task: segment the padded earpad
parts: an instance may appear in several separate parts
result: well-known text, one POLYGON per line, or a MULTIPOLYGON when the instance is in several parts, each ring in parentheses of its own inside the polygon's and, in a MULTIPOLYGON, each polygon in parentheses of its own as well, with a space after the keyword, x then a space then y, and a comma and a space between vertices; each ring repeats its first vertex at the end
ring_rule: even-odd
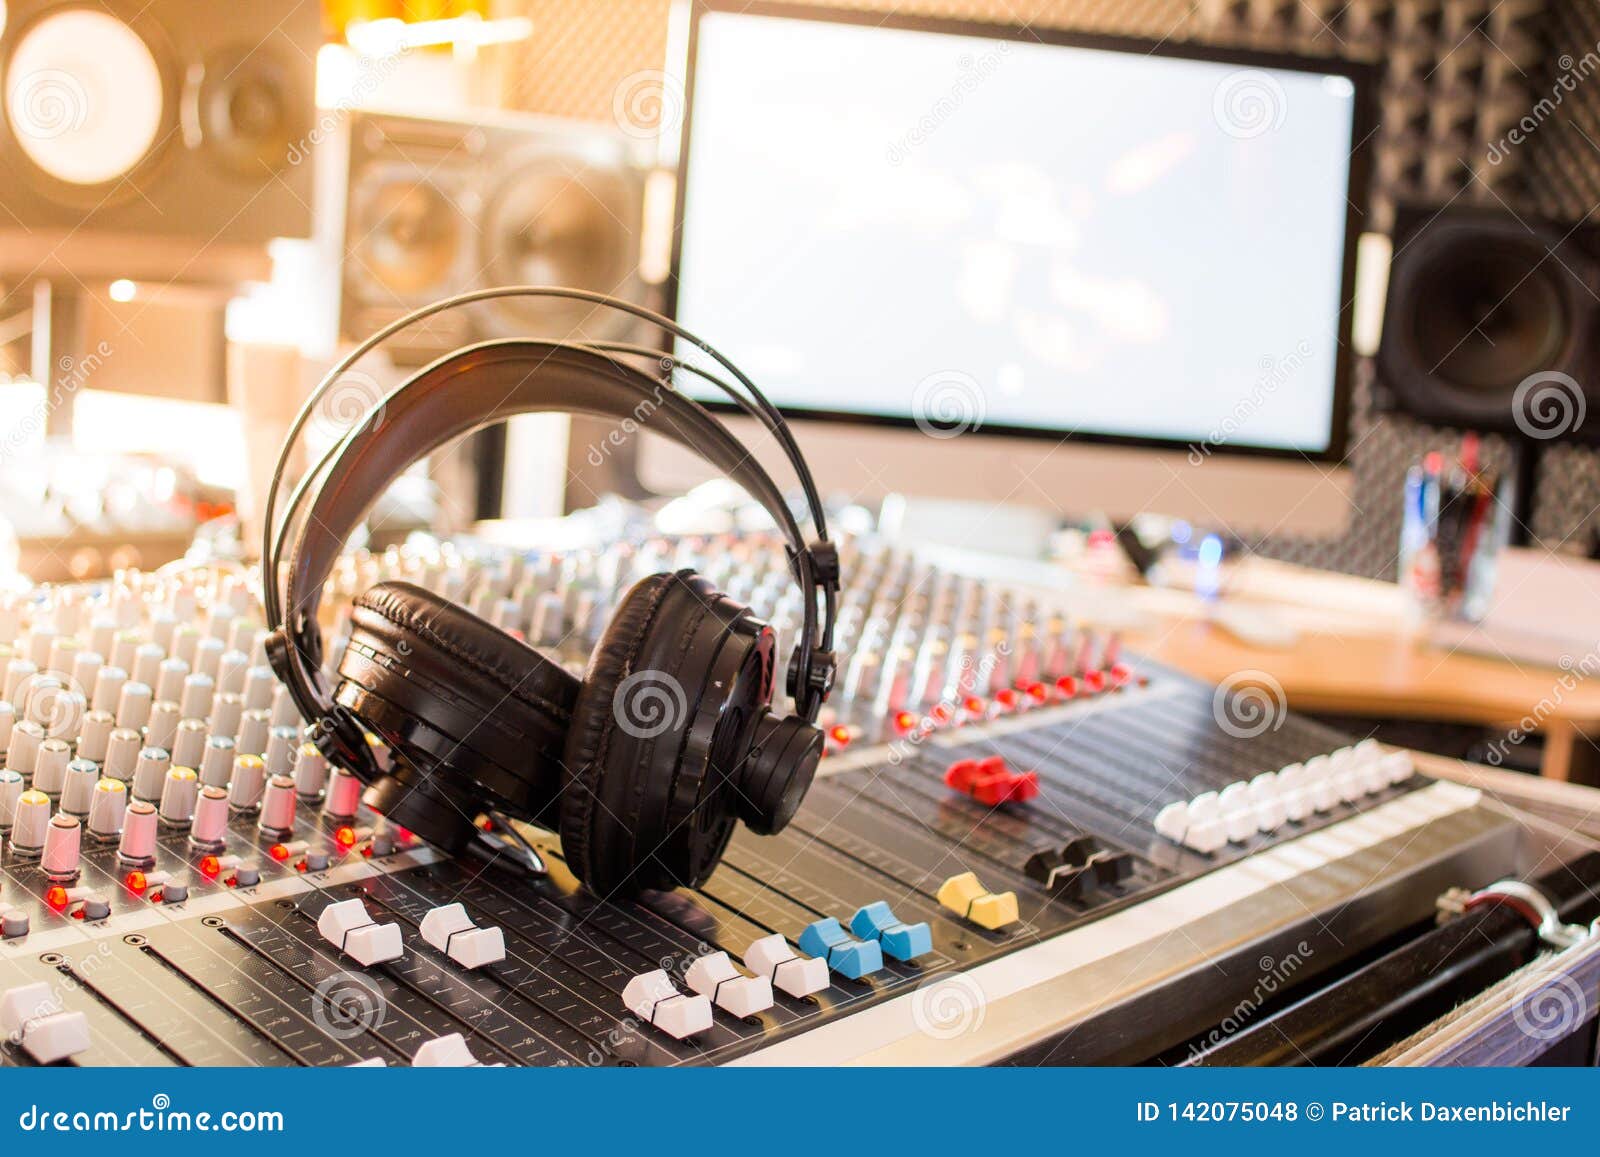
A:
MULTIPOLYGON (((574 873, 587 882, 595 879, 592 855, 596 825, 606 821, 605 810, 610 805, 601 800, 604 772, 613 737, 617 733, 614 702, 618 686, 633 671, 648 633, 673 587, 683 590, 684 578, 678 573, 648 575, 633 586, 620 602, 592 654, 574 707, 566 738, 560 832, 563 851, 574 873)), ((637 817, 622 817, 625 824, 637 817)))
POLYGON ((557 663, 488 622, 421 587, 400 581, 376 584, 354 601, 355 625, 381 631, 384 622, 450 656, 528 706, 546 713, 563 724, 568 721, 576 681, 557 663))

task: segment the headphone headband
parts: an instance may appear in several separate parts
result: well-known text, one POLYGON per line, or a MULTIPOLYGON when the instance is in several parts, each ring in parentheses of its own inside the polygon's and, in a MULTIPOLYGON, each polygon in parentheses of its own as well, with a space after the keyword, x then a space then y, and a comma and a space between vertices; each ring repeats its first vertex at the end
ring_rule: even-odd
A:
MULTIPOLYGON (((801 715, 813 721, 831 684, 838 572, 814 482, 781 415, 730 361, 671 322, 637 306, 578 290, 511 287, 462 295, 420 310, 379 331, 335 366, 306 402, 289 433, 264 505, 263 591, 268 627, 274 631, 273 662, 306 717, 327 718, 334 709, 320 677, 321 642, 316 613, 323 584, 344 544, 383 487, 409 465, 459 435, 520 413, 564 410, 632 421, 681 443, 738 483, 770 513, 789 541, 791 567, 802 590, 804 627, 790 674, 790 692, 801 715), (274 534, 273 509, 291 448, 321 396, 353 364, 389 336, 441 310, 487 298, 510 296, 577 298, 640 316, 706 351, 750 391, 748 398, 704 370, 683 366, 719 386, 779 439, 804 488, 819 540, 807 545, 776 484, 743 444, 703 406, 673 390, 669 373, 676 360, 663 358, 667 376, 660 382, 589 345, 561 342, 506 340, 467 347, 421 370, 379 403, 300 481, 274 534), (300 530, 286 569, 281 555, 298 521, 300 530), (817 594, 822 594, 824 617, 818 630, 817 594), (279 598, 279 582, 286 580, 285 605, 279 598), (310 497, 305 517, 295 517, 310 497)), ((346 735, 340 747, 347 758, 356 737, 346 735)))

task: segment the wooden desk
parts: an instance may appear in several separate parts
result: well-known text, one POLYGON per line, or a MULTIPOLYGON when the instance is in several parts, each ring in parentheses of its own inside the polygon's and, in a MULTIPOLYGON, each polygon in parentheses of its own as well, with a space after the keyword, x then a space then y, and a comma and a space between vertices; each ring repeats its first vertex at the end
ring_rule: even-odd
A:
POLYGON ((1127 646, 1211 682, 1220 683, 1247 671, 1264 671, 1280 684, 1290 705, 1297 710, 1459 722, 1540 732, 1546 741, 1540 770, 1547 777, 1566 781, 1572 774, 1574 749, 1600 733, 1600 679, 1586 680, 1577 673, 1449 651, 1428 645, 1418 634, 1402 592, 1392 584, 1319 572, 1267 560, 1247 559, 1235 565, 1225 578, 1226 598, 1264 604, 1301 632, 1298 642, 1287 650, 1253 646, 1207 621, 1206 605, 1189 591, 1129 586, 1122 592, 1138 613, 1140 624, 1126 634, 1127 646))

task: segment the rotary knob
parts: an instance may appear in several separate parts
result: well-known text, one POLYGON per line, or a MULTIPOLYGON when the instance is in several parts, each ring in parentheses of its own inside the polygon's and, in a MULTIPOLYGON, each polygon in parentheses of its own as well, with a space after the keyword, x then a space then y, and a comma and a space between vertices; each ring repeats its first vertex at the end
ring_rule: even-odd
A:
POLYGON ((167 773, 172 763, 166 749, 153 746, 148 746, 138 751, 132 782, 132 794, 134 798, 154 802, 158 800, 163 792, 167 773))
POLYGON ((120 779, 102 778, 95 785, 89 811, 88 826, 91 836, 104 841, 116 839, 122 831, 127 804, 127 787, 120 779))
POLYGON ((144 682, 130 681, 124 685, 117 701, 116 714, 117 727, 139 731, 148 723, 153 701, 152 689, 144 682))
POLYGON ((30 789, 21 793, 14 810, 9 842, 11 854, 28 859, 37 858, 43 850, 51 818, 51 804, 49 798, 42 792, 30 789))
POLYGON ((171 751, 172 764, 188 767, 198 767, 202 761, 208 732, 206 722, 201 718, 185 718, 178 724, 171 751))
POLYGON ((85 715, 77 744, 77 757, 101 763, 106 757, 110 735, 115 727, 115 718, 109 710, 91 710, 85 715))
POLYGON ((63 813, 59 813, 50 820, 41 857, 41 865, 49 878, 59 881, 70 880, 78 875, 80 863, 81 837, 81 825, 77 817, 63 813))
POLYGON ((265 765, 259 755, 242 754, 235 756, 229 790, 229 804, 234 811, 244 813, 253 811, 260 806, 265 784, 265 765))
POLYGON ((162 821, 173 827, 184 827, 189 825, 194 815, 198 794, 198 775, 192 768, 181 766, 172 766, 166 772, 159 805, 159 814, 162 821))
POLYGON ((145 800, 135 800, 126 807, 118 850, 119 861, 131 866, 147 865, 153 862, 158 832, 158 816, 154 805, 145 800))
POLYGON ((213 852, 220 850, 224 845, 229 815, 228 798, 225 790, 215 786, 207 786, 202 789, 195 807, 189 839, 189 844, 198 850, 213 852))
POLYGON ((162 748, 170 751, 181 716, 177 703, 158 699, 152 706, 148 723, 145 732, 145 740, 148 745, 162 748))
POLYGON ((66 777, 60 800, 60 807, 62 811, 82 819, 88 816, 92 804, 95 787, 100 777, 98 765, 92 760, 79 758, 70 761, 66 770, 66 777))
POLYGON ((36 758, 32 786, 53 799, 59 797, 65 784, 67 767, 71 759, 71 747, 64 741, 57 738, 48 738, 41 743, 36 758))
POLYGON ((360 780, 346 769, 334 768, 323 808, 325 815, 332 819, 347 820, 356 816, 363 789, 360 780))
POLYGON ((262 801, 262 807, 259 825, 263 833, 280 838, 292 832, 295 815, 296 801, 293 779, 285 775, 272 776, 266 785, 262 801))
POLYGON ((201 785, 226 788, 231 779, 235 756, 235 745, 232 739, 224 735, 212 735, 206 741, 199 768, 201 785))

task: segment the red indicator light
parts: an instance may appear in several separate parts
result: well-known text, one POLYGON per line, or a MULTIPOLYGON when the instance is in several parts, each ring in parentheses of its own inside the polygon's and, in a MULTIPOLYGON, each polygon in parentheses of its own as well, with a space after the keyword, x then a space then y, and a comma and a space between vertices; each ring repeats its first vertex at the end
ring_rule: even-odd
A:
POLYGON ((851 733, 848 727, 843 725, 839 725, 832 728, 829 733, 831 739, 837 744, 841 746, 847 745, 851 740, 851 733))
POLYGON ((1076 680, 1070 676, 1064 676, 1056 679, 1056 686, 1059 693, 1064 697, 1071 698, 1077 694, 1077 689, 1076 680))
POLYGON ((198 865, 200 872, 208 878, 214 879, 219 874, 221 869, 220 862, 215 855, 207 855, 200 860, 198 865))
POLYGON ((1049 689, 1043 682, 1033 682, 1027 686, 1026 691, 1029 697, 1036 702, 1043 703, 1049 698, 1049 689))
POLYGON ((144 871, 134 870, 128 873, 125 878, 125 886, 134 893, 142 893, 148 888, 148 881, 144 871))
POLYGON ((281 844, 275 844, 270 848, 268 853, 271 858, 280 863, 288 860, 290 854, 288 849, 285 845, 281 844))
POLYGON ((940 702, 933 707, 930 712, 930 716, 936 723, 940 724, 947 723, 950 719, 952 715, 951 709, 946 703, 940 702))
MULTIPOLYGON (((347 850, 357 842, 356 834, 353 828, 349 826, 340 826, 334 834, 335 842, 342 848, 347 850)), ((491 821, 484 820, 484 830, 490 830, 491 821)))
POLYGON ((64 887, 58 885, 50 887, 46 892, 44 898, 47 905, 58 912, 65 909, 69 901, 68 893, 64 887))
POLYGON ((970 714, 976 715, 984 713, 986 705, 982 699, 974 696, 965 699, 964 704, 965 710, 970 714))
POLYGON ((1103 671, 1093 670, 1086 673, 1084 677, 1086 684, 1090 691, 1097 693, 1103 690, 1105 685, 1105 677, 1103 671))
POLYGON ((901 711, 894 718, 894 724, 897 730, 903 733, 913 730, 917 724, 917 717, 913 712, 901 711))
POLYGON ((1018 703, 1018 696, 1016 691, 1010 688, 1003 688, 994 695, 997 702, 1004 710, 1014 710, 1018 703))

